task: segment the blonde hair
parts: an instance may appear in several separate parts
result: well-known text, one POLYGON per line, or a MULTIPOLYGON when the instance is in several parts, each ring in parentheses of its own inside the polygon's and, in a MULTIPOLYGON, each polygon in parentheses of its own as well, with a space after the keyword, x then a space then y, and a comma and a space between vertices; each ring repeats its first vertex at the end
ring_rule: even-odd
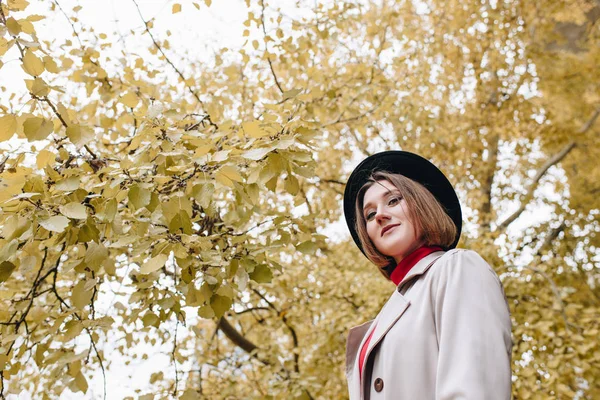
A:
POLYGON ((384 269, 395 262, 394 258, 385 255, 378 251, 368 236, 363 208, 364 193, 375 183, 384 180, 390 182, 400 193, 406 202, 408 210, 408 215, 412 222, 416 233, 421 233, 417 240, 426 246, 439 246, 446 250, 454 243, 456 237, 457 229, 453 221, 435 196, 421 184, 402 175, 381 171, 377 171, 372 173, 367 181, 358 192, 355 205, 356 225, 356 230, 363 249, 368 259, 378 266, 381 273, 387 278, 390 278, 384 269))

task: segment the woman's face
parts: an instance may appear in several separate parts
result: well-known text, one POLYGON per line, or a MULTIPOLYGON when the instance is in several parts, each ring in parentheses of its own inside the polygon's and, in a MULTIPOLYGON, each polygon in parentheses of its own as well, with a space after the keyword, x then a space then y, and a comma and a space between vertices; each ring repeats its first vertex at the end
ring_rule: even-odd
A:
POLYGON ((363 213, 366 223, 367 233, 372 242, 379 252, 387 256, 393 257, 397 263, 421 245, 419 238, 421 233, 415 232, 415 228, 409 216, 406 202, 402 197, 399 191, 386 179, 375 183, 366 191, 363 201, 363 213))

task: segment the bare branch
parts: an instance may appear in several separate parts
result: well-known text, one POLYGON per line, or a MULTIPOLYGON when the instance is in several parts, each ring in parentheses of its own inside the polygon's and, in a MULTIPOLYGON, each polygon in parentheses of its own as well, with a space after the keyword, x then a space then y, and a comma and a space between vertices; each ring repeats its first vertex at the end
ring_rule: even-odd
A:
POLYGON ((540 180, 550 167, 560 162, 575 146, 577 142, 571 141, 565 147, 546 162, 538 171, 534 177, 518 210, 517 210, 507 218, 503 222, 499 224, 497 229, 501 231, 505 230, 508 226, 518 218, 525 209, 530 200, 533 198, 533 194, 540 180))

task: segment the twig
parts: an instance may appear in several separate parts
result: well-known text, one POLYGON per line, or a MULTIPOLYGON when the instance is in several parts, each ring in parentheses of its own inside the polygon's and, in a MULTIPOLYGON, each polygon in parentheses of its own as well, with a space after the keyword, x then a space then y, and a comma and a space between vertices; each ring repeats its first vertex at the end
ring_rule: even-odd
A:
POLYGON ((84 48, 80 38, 79 34, 76 29, 74 25, 71 20, 58 2, 57 0, 53 0, 53 1, 62 13, 67 20, 71 26, 74 33, 79 43, 80 47, 84 48))
MULTIPOLYGON (((269 56, 267 54, 267 60, 276 85, 280 92, 283 93, 285 92, 279 82, 276 74, 273 67, 272 62, 269 56)), ((264 18, 264 14, 265 10, 264 0, 261 0, 261 9, 262 7, 261 16, 261 21, 263 32, 265 36, 265 52, 268 53, 267 47, 266 36, 267 35, 266 30, 264 18)))
MULTIPOLYGON (((73 32, 77 39, 79 43, 81 49, 83 50, 85 49, 80 38, 80 36, 74 25, 71 20, 58 2, 57 0, 53 0, 53 1, 62 13, 69 23, 71 25, 73 32)), ((106 76, 101 80, 103 81, 112 89, 113 86, 106 76)), ((90 62, 94 65, 100 68, 100 64, 96 61, 90 59, 90 62)))
MULTIPOLYGON (((65 128, 68 128, 68 125, 66 121, 63 117, 58 111, 54 105, 49 99, 46 95, 42 98, 36 96, 30 93, 33 99, 47 103, 49 105, 53 112, 60 121, 65 128)), ((85 144, 84 147, 92 157, 94 159, 98 159, 97 155, 86 145, 85 144)))
POLYGON ((234 314, 240 315, 248 312, 252 312, 260 310, 270 310, 270 308, 268 307, 251 307, 253 308, 248 308, 241 311, 234 312, 236 313, 234 314))
POLYGON ((175 71, 183 81, 184 85, 188 90, 196 99, 201 105, 204 105, 202 101, 196 93, 187 83, 186 79, 177 67, 173 63, 164 52, 161 47, 156 40, 153 35, 149 28, 148 22, 144 18, 142 14, 138 4, 136 0, 132 0, 136 7, 139 15, 143 22, 145 27, 146 32, 148 33, 152 40, 155 46, 158 50, 163 56, 167 62, 175 71))
POLYGON ((177 333, 179 322, 179 320, 176 315, 176 324, 174 336, 174 343, 172 353, 173 361, 175 372, 175 387, 173 393, 174 398, 177 398, 178 384, 178 373, 176 356, 177 342, 177 333))

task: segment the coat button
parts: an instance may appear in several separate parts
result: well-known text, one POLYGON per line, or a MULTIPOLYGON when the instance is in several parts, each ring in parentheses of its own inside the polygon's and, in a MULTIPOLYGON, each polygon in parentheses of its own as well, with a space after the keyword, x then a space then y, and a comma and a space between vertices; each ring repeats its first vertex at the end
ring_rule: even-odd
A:
POLYGON ((384 381, 380 378, 376 378, 374 382, 374 388, 376 392, 381 392, 384 386, 384 381))

